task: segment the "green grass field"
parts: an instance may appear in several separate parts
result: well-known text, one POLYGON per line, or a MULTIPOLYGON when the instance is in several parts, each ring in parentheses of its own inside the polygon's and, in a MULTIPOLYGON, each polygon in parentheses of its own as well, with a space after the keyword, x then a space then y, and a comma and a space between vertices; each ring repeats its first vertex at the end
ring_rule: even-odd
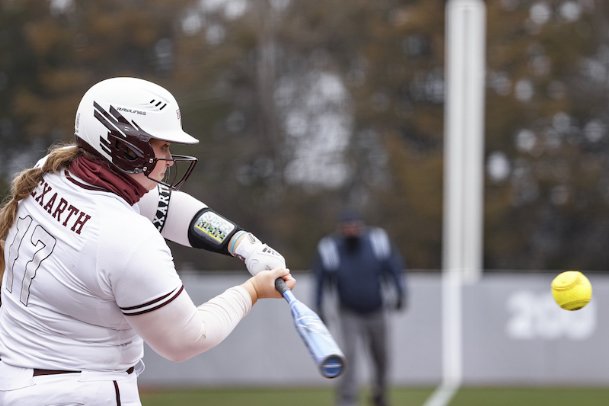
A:
MULTIPOLYGON (((262 388, 258 389, 226 388, 224 389, 198 389, 157 391, 143 389, 141 398, 144 406, 167 406, 171 405, 190 406, 212 405, 217 406, 237 406, 241 405, 254 406, 333 406, 333 391, 329 388, 262 388)), ((462 388, 451 401, 451 406, 609 406, 609 388, 486 388, 462 388)), ((391 393, 392 406, 421 406, 432 392, 434 388, 394 388, 391 393)), ((360 405, 366 406, 366 392, 360 405)))

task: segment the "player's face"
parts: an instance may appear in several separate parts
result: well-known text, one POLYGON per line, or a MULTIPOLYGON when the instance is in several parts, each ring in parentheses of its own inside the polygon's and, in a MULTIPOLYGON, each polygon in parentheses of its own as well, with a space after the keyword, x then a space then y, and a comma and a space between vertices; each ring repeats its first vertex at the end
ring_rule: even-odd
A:
POLYGON ((162 181, 164 178, 166 173, 169 169, 174 164, 170 150, 170 143, 162 140, 151 139, 150 144, 155 154, 155 156, 158 160, 155 167, 148 176, 141 173, 139 174, 131 175, 148 190, 154 189, 157 185, 157 181, 162 181))
POLYGON ((339 228, 341 233, 346 237, 356 237, 360 236, 361 232, 362 232, 363 224, 361 221, 350 221, 352 222, 347 222, 340 224, 339 228))
POLYGON ((152 139, 150 143, 155 153, 155 157, 160 159, 153 170, 148 177, 160 182, 165 176, 166 172, 173 164, 172 156, 170 150, 170 143, 166 141, 152 139))

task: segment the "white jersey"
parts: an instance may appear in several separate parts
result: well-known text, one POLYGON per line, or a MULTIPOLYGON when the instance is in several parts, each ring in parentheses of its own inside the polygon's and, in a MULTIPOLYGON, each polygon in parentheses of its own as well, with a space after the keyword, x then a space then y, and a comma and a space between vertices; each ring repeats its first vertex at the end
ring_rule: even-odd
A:
POLYGON ((2 283, 0 315, 0 359, 8 364, 20 367, 71 370, 125 370, 138 362, 143 355, 143 341, 126 320, 126 316, 142 314, 159 308, 173 301, 183 290, 182 282, 176 272, 170 251, 163 238, 150 221, 139 214, 137 206, 133 207, 117 195, 86 184, 63 170, 56 174, 47 174, 29 197, 20 202, 16 220, 8 233, 5 244, 6 267, 2 283))

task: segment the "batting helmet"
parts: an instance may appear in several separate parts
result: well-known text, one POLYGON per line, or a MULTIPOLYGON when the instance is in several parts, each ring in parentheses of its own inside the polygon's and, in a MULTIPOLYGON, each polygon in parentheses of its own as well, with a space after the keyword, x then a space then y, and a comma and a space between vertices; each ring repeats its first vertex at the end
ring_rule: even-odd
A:
MULTIPOLYGON (((127 77, 119 77, 105 80, 94 85, 84 95, 77 110, 75 122, 75 132, 77 144, 86 150, 104 158, 114 167, 127 174, 143 173, 147 176, 151 173, 158 161, 149 142, 153 138, 173 143, 194 144, 199 141, 182 130, 179 106, 171 93, 162 87, 146 80, 127 77)), ((179 180, 176 176, 169 181, 159 182, 176 189, 185 182, 198 160, 192 156, 172 155, 174 166, 181 162, 189 163, 186 170, 177 170, 173 173, 181 173, 179 180)))

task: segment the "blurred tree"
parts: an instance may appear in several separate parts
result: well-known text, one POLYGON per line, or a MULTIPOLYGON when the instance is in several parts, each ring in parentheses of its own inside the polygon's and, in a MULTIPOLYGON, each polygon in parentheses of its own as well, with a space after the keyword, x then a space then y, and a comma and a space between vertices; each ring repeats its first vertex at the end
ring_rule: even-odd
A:
POLYGON ((607 187, 609 180, 609 161, 607 91, 608 47, 606 29, 609 8, 602 2, 586 1, 547 1, 533 2, 506 1, 489 3, 487 120, 486 124, 488 164, 486 203, 486 238, 485 265, 491 269, 608 269, 609 256, 600 237, 609 222, 607 187))
POLYGON ((168 67, 162 64, 163 41, 175 41, 176 26, 188 1, 175 1, 170 4, 162 1, 121 1, 115 0, 99 2, 49 1, 44 2, 28 0, 21 1, 3 0, 0 4, 0 45, 3 51, 0 57, 0 86, 2 109, 0 113, 0 137, 3 147, 0 153, 0 174, 4 179, 17 169, 24 167, 40 157, 51 143, 72 141, 74 113, 84 90, 97 81, 111 76, 132 75, 147 77, 158 81, 162 79, 168 67))
MULTIPOLYGON (((197 184, 205 185, 204 201, 257 232, 288 257, 290 266, 295 269, 307 268, 317 240, 334 227, 337 214, 345 204, 358 206, 372 222, 388 227, 398 237, 412 267, 437 268, 440 264, 441 218, 442 91, 443 23, 432 16, 443 15, 443 2, 411 2, 407 7, 396 1, 329 1, 321 4, 293 1, 277 2, 258 0, 231 14, 223 5, 189 14, 194 29, 190 38, 181 44, 177 80, 183 81, 184 99, 189 100, 184 122, 201 130, 201 163, 196 181, 186 187, 194 194, 197 184), (188 73, 192 64, 199 68, 196 74, 188 73), (425 23, 432 18, 436 24, 425 23)), ((221 267, 226 265, 211 257, 206 263, 221 267)), ((196 260, 193 253, 182 250, 179 254, 196 260)))
MULTIPOLYGON (((318 238, 334 227, 336 215, 345 204, 358 207, 372 223, 388 228, 413 269, 438 269, 441 263, 444 60, 444 1, 330 0, 322 3, 292 0, 164 1, 0 0, 0 143, 0 187, 6 190, 6 181, 13 172, 33 163, 51 143, 72 140, 74 111, 85 88, 109 76, 132 75, 155 81, 171 89, 181 104, 185 129, 202 141, 193 149, 201 161, 185 190, 250 230, 286 255, 291 269, 307 269, 318 238)), ((608 5, 594 0, 552 0, 532 2, 505 0, 488 3, 486 122, 485 265, 488 269, 549 269, 571 267, 607 269, 608 255, 601 236, 609 221, 609 181, 607 87, 609 67, 607 27, 608 5)), ((173 246, 178 269, 234 269, 237 265, 233 259, 173 246)))

